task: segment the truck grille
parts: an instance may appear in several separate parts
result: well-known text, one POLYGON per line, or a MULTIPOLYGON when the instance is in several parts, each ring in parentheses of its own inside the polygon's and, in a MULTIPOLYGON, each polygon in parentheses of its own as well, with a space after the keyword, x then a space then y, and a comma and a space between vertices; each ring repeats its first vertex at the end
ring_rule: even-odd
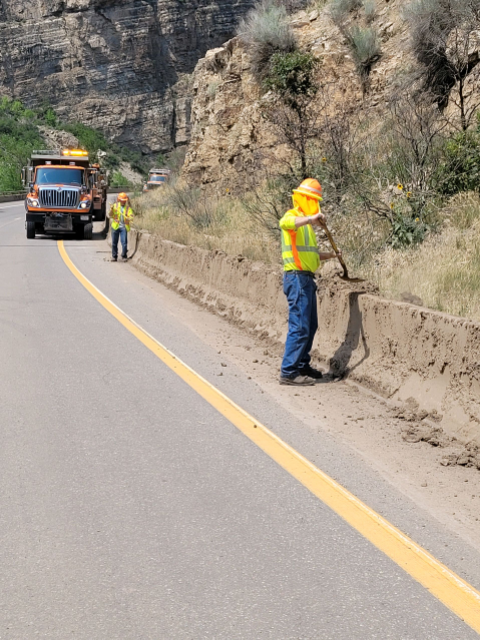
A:
POLYGON ((41 207, 56 208, 78 208, 80 197, 79 191, 76 189, 60 187, 62 188, 40 188, 39 193, 39 199, 41 207))

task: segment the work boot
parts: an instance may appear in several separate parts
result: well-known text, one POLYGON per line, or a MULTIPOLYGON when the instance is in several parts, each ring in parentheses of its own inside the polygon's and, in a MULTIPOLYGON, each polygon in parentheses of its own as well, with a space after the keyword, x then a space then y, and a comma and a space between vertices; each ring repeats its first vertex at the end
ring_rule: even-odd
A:
POLYGON ((112 257, 111 260, 113 262, 117 262, 117 258, 116 257, 112 257))
POLYGON ((301 368, 299 373, 303 376, 307 376, 316 380, 322 379, 323 377, 323 372, 310 366, 311 365, 307 365, 307 366, 301 368))
POLYGON ((302 386, 311 386, 315 384, 315 380, 313 378, 303 375, 295 375, 297 376, 290 377, 284 376, 280 376, 279 381, 281 385, 302 386))
POLYGON ((127 262, 128 260, 128 258, 126 257, 122 257, 121 260, 123 262, 127 262))

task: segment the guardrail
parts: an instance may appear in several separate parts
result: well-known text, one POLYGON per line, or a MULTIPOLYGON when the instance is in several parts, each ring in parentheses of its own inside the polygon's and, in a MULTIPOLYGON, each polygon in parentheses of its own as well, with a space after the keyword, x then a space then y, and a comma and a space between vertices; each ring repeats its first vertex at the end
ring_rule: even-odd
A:
POLYGON ((23 192, 4 192, 0 193, 0 203, 8 202, 13 201, 20 201, 24 200, 26 196, 26 192, 22 191, 23 192))
POLYGON ((135 192, 142 191, 143 185, 127 185, 123 186, 119 186, 113 187, 108 188, 108 193, 111 194, 117 194, 125 191, 126 192, 135 192))

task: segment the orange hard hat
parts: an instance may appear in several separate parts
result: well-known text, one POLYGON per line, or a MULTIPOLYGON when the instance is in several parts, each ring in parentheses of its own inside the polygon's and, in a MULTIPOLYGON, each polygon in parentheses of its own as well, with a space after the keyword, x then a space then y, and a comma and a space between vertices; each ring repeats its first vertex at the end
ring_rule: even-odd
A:
POLYGON ((123 192, 118 195, 118 201, 122 202, 126 202, 128 199, 128 195, 125 193, 123 192))
POLYGON ((298 188, 293 190, 293 194, 299 194, 313 198, 318 201, 322 201, 322 188, 320 183, 316 179, 308 178, 302 182, 298 188))

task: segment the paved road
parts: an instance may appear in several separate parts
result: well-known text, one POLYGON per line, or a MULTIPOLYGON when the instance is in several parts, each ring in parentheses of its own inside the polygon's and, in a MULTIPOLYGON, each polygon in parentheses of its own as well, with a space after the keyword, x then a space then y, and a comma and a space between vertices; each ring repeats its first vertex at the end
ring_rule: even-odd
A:
MULTIPOLYGON (((240 639, 308 640, 319 639, 467 640, 478 635, 262 452, 154 356, 95 301, 66 268, 52 239, 25 240, 21 205, 0 205, 0 340, 2 401, 0 405, 0 565, 0 640, 40 638, 99 640, 240 639)), ((221 357, 202 343, 169 312, 130 265, 107 263, 104 242, 71 242, 65 242, 73 261, 100 289, 156 337, 280 435, 405 530, 478 588, 480 581, 480 560, 477 553, 442 529, 331 438, 313 434, 262 394, 253 382, 232 367, 219 379, 221 357)))

